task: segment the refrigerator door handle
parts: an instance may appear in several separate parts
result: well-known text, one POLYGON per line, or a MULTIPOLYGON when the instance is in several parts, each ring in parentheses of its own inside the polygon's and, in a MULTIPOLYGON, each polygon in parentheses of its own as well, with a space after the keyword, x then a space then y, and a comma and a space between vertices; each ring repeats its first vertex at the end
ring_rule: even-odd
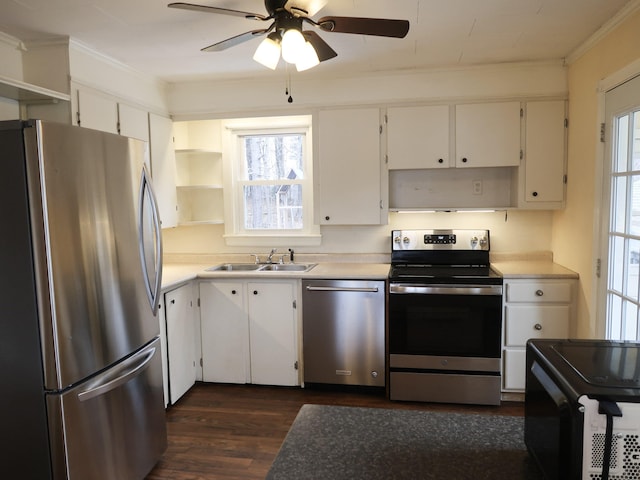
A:
POLYGON ((158 305, 158 301, 161 289, 162 263, 162 238, 158 204, 154 194, 146 167, 147 166, 143 166, 141 178, 139 201, 139 244, 142 267, 148 298, 154 315, 157 315, 158 305), (153 252, 149 252, 145 235, 148 220, 152 222, 153 252), (147 208, 147 204, 151 209, 151 218, 146 218, 147 208), (150 265, 148 255, 153 254, 153 265, 150 265), (151 273, 155 273, 155 278, 151 278, 151 273))
POLYGON ((128 382, 133 378, 139 375, 148 367, 150 362, 155 354, 157 348, 153 347, 148 350, 137 354, 127 360, 114 372, 108 372, 94 380, 89 388, 77 394, 78 399, 83 402, 105 394, 128 382))

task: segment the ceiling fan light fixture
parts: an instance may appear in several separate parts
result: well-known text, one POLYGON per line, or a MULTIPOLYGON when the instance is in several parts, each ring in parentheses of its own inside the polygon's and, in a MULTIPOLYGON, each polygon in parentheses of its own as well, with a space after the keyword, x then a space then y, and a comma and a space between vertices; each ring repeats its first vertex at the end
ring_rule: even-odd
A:
POLYGON ((282 57, 287 63, 295 64, 303 57, 307 43, 300 30, 292 28, 285 31, 282 37, 281 48, 282 46, 282 57))
POLYGON ((296 63, 296 68, 298 72, 302 71, 307 70, 314 67, 320 63, 318 55, 315 49, 311 43, 307 41, 305 44, 303 55, 300 58, 296 63))
POLYGON ((280 57, 280 45, 281 41, 279 33, 273 32, 266 37, 259 45, 254 54, 253 59, 259 63, 270 69, 275 70, 278 64, 280 57))

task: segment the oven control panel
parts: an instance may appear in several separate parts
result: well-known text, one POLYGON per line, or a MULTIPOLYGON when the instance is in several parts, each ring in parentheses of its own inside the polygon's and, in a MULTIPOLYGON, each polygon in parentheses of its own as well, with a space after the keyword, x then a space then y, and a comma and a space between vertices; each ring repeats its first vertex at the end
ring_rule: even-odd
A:
POLYGON ((475 230, 457 229, 455 230, 396 230, 392 231, 392 251, 437 250, 476 250, 489 251, 489 230, 475 230))

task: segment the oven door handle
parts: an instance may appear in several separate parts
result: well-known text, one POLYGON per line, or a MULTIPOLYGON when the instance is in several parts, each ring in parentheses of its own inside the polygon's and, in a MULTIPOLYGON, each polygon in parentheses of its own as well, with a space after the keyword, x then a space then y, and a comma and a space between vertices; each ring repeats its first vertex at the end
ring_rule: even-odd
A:
POLYGON ((502 295, 502 285, 432 285, 410 284, 395 284, 391 283, 389 287, 389 294, 426 294, 449 295, 502 295))

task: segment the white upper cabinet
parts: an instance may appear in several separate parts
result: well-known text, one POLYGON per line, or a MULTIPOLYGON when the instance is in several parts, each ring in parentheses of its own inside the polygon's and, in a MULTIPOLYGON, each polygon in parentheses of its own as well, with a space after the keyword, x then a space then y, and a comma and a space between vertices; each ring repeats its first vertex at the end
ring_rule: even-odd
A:
POLYGON ((170 118, 150 113, 149 116, 151 171, 153 185, 156 195, 159 209, 162 228, 175 227, 178 221, 178 214, 176 184, 176 172, 175 157, 172 139, 172 129, 173 123, 170 118))
POLYGON ((314 157, 315 171, 315 210, 317 222, 322 225, 366 225, 385 224, 387 215, 386 204, 382 197, 382 168, 380 144, 381 128, 379 108, 355 108, 353 109, 327 110, 319 112, 317 130, 317 153, 314 157))
POLYGON ((405 169, 446 168, 450 166, 449 145, 450 141, 449 114, 449 105, 434 105, 432 106, 397 107, 387 108, 387 160, 389 169, 405 169))
POLYGON ((497 102, 495 103, 480 103, 456 105, 455 109, 456 121, 455 141, 456 149, 455 166, 459 168, 520 166, 520 153, 521 109, 520 102, 497 102))
POLYGON ((524 157, 524 170, 521 174, 520 203, 520 208, 561 208, 564 201, 565 175, 566 141, 566 109, 565 102, 561 100, 554 101, 542 101, 530 102, 526 104, 526 125, 524 157))
POLYGON ((103 131, 116 134, 118 133, 118 104, 114 99, 96 92, 83 89, 77 89, 77 108, 74 123, 85 128, 103 131))
POLYGON ((149 115, 147 111, 122 103, 118 103, 118 122, 119 132, 121 135, 149 142, 149 115))

